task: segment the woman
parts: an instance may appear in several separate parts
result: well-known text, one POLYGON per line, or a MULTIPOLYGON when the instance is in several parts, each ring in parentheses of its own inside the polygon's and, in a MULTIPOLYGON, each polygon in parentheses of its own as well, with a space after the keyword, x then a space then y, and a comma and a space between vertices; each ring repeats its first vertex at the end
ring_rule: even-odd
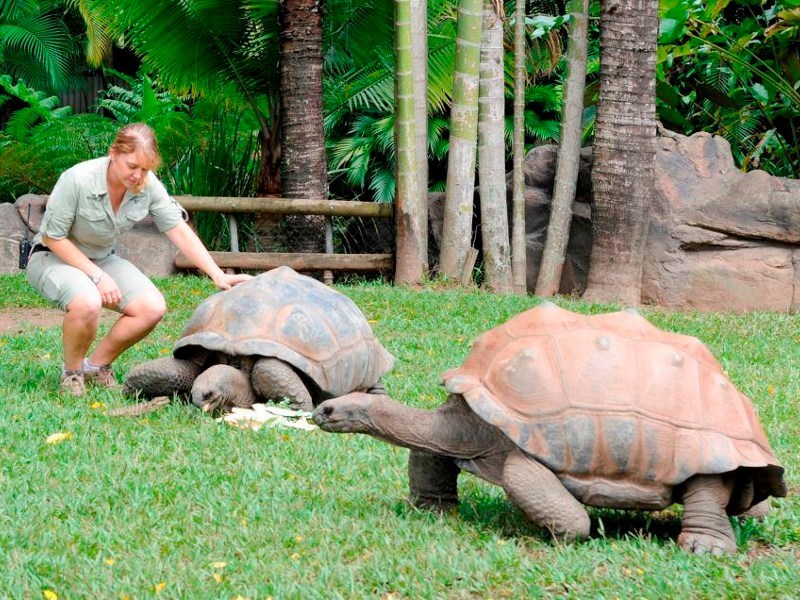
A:
POLYGON ((112 369, 112 362, 124 351, 152 331, 166 313, 165 299, 152 282, 135 266, 114 253, 118 232, 129 229, 148 214, 152 216, 156 225, 178 249, 211 278, 219 289, 225 290, 251 277, 243 274, 225 274, 215 263, 201 241, 185 221, 185 213, 152 172, 161 162, 154 131, 145 124, 129 124, 119 131, 107 156, 79 163, 62 174, 50 195, 39 231, 34 238, 27 270, 28 282, 46 298, 58 304, 65 312, 62 330, 64 361, 60 384, 62 392, 76 396, 84 396, 86 382, 110 388, 119 387, 112 369), (119 312, 121 316, 87 357, 98 331, 100 314, 103 307, 119 312))

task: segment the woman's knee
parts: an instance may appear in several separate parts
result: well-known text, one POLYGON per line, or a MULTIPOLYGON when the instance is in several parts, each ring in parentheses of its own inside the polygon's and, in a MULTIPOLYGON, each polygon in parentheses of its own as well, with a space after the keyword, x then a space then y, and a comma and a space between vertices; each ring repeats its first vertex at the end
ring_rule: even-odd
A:
POLYGON ((65 310, 73 316, 88 320, 99 320, 102 308, 102 300, 100 294, 95 290, 91 290, 78 295, 69 302, 65 310))
POLYGON ((123 311, 127 315, 144 319, 155 325, 162 320, 167 311, 166 302, 162 294, 157 291, 149 291, 138 296, 127 305, 123 311))

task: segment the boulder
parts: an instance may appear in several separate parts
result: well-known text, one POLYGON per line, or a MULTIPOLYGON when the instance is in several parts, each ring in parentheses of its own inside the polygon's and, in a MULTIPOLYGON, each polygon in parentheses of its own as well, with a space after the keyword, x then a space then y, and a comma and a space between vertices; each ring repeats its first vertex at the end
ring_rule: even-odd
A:
MULTIPOLYGON (((176 250, 165 236, 159 232, 152 219, 148 217, 129 231, 120 234, 117 247, 117 254, 136 264, 148 277, 162 277, 175 273, 174 261, 176 254, 176 250)), ((19 197, 14 204, 0 204, 0 239, 2 243, 0 250, 0 273, 9 274, 19 272, 18 266, 19 244, 27 228, 30 240, 38 230, 44 212, 47 196, 29 194, 19 197)))
MULTIPOLYGON (((735 167, 728 142, 720 137, 701 132, 688 137, 670 132, 658 138, 655 191, 651 212, 642 278, 642 302, 682 310, 745 312, 755 310, 794 311, 800 308, 800 181, 770 176, 762 171, 743 172, 735 167)), ((556 146, 535 148, 525 159, 526 198, 537 197, 544 216, 533 218, 527 211, 528 261, 528 289, 532 293, 536 282, 530 275, 538 269, 554 179, 556 146)), ((591 249, 591 190, 588 184, 591 173, 591 149, 585 148, 583 152, 569 248, 560 292, 583 293, 591 249)))
POLYGON ((770 176, 762 171, 741 172, 734 164, 728 141, 703 132, 687 137, 675 134, 659 138, 656 168, 656 195, 652 208, 642 282, 642 300, 669 308, 740 312, 755 310, 794 311, 800 307, 798 288, 800 257, 800 181, 770 176))

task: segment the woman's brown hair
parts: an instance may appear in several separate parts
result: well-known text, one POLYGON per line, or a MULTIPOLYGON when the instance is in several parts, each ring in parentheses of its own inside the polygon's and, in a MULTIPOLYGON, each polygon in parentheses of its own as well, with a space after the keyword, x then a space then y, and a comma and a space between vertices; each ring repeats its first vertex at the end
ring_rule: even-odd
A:
MULTIPOLYGON (((156 169, 161 163, 161 159, 155 134, 151 127, 143 123, 131 123, 120 129, 110 147, 110 152, 117 154, 124 154, 139 153, 147 159, 146 168, 151 171, 156 169)), ((137 193, 143 189, 148 181, 145 177, 133 192, 137 193)))

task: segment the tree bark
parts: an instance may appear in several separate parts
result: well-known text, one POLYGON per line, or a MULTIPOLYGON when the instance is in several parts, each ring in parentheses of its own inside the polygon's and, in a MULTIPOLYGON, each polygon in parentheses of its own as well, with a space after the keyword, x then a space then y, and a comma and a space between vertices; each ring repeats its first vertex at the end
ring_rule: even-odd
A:
POLYGON ((396 222, 396 257, 395 282, 401 284, 420 284, 425 273, 420 259, 419 202, 419 191, 417 173, 413 64, 411 10, 411 0, 395 0, 395 117, 396 181, 395 208, 396 222))
POLYGON ((527 265, 524 184, 523 164, 525 151, 524 141, 525 135, 524 119, 525 99, 525 91, 527 82, 525 28, 525 1, 518 1, 515 11, 514 48, 514 93, 513 138, 512 231, 511 236, 511 261, 514 292, 523 295, 527 293, 527 265))
POLYGON ((493 0, 484 0, 482 37, 480 53, 480 68, 478 134, 478 162, 483 260, 486 287, 497 293, 512 293, 512 287, 505 177, 504 110, 503 21, 493 0))
POLYGON ((284 0, 283 5, 280 39, 281 57, 281 114, 282 181, 284 197, 326 198, 328 190, 323 124, 322 79, 322 36, 323 0, 284 0))
POLYGON ((428 162, 428 58, 428 37, 427 22, 428 4, 427 0, 411 0, 412 53, 413 67, 413 80, 416 150, 416 168, 418 191, 418 219, 417 223, 419 260, 424 274, 427 275, 429 267, 428 258, 428 232, 429 226, 428 179, 429 175, 428 162))
POLYGON ((539 296, 550 296, 558 294, 569 237, 572 207, 577 186, 582 135, 583 102, 587 63, 588 0, 571 0, 569 11, 571 17, 567 55, 568 70, 564 91, 560 141, 555 178, 555 183, 547 232, 535 293, 539 296))
POLYGON ((453 99, 451 110, 451 119, 443 230, 441 240, 440 273, 449 278, 458 279, 466 263, 467 254, 471 244, 477 131, 482 0, 459 0, 453 99))
POLYGON ((618 302, 630 306, 639 305, 641 298, 641 277, 650 207, 654 193, 655 143, 655 66, 658 30, 658 0, 604 0, 602 4, 600 88, 596 119, 592 179, 594 200, 593 221, 593 244, 585 300, 601 302, 618 302))

